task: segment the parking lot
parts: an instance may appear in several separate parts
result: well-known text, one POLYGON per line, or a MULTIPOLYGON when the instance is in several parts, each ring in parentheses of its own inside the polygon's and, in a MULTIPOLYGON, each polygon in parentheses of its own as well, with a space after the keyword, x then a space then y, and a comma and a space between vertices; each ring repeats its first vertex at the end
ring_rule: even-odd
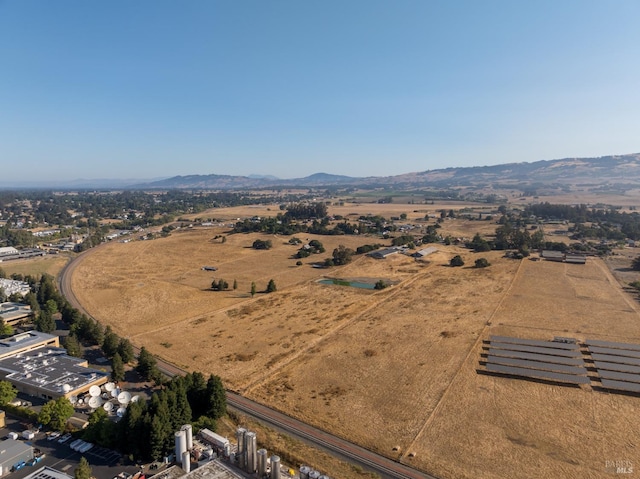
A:
MULTIPOLYGON (((27 441, 23 439, 17 439, 27 443, 40 450, 44 457, 41 461, 33 466, 28 466, 9 474, 11 479, 22 479, 40 467, 47 466, 63 472, 72 477, 82 455, 86 458, 91 466, 93 475, 97 479, 111 479, 123 472, 130 474, 134 474, 141 470, 141 466, 131 462, 116 451, 96 446, 83 454, 74 451, 69 447, 75 438, 71 438, 64 443, 60 443, 58 438, 49 441, 45 432, 38 432, 33 440, 27 441)), ((0 437, 4 439, 11 431, 21 434, 25 426, 18 420, 7 415, 5 428, 0 429, 0 437)))

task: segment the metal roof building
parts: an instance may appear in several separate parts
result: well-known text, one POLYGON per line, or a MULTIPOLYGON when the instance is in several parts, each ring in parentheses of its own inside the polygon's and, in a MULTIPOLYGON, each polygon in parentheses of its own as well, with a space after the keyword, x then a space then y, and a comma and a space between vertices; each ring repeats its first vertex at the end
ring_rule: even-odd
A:
POLYGON ((49 467, 45 466, 38 469, 24 478, 25 479, 73 479, 73 477, 65 473, 49 467))
POLYGON ((59 347, 60 345, 58 336, 56 336, 36 331, 29 331, 27 332, 21 333, 5 339, 0 340, 0 359, 13 355, 46 346, 55 347, 59 347))
POLYGON ((33 458, 33 447, 24 442, 11 439, 6 439, 0 442, 0 474, 4 475, 10 472, 13 466, 23 461, 27 461, 33 458))

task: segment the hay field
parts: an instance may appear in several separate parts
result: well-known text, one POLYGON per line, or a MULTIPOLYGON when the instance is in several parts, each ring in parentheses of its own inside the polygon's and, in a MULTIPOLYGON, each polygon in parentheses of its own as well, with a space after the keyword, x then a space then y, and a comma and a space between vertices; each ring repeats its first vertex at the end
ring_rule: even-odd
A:
MULTIPOLYGON (((640 464, 640 436, 633 422, 640 399, 577 388, 562 387, 477 374, 482 343, 491 333, 550 340, 555 335, 640 342, 639 317, 635 307, 600 260, 590 258, 585 266, 504 259, 499 251, 477 254, 455 246, 439 246, 439 251, 420 261, 398 254, 381 261, 361 256, 348 266, 326 270, 311 268, 310 262, 327 257, 338 244, 354 247, 380 241, 374 238, 298 235, 304 240, 316 238, 324 244, 328 252, 304 260, 298 268, 290 257, 298 248, 287 244, 288 238, 253 234, 228 235, 226 243, 211 239, 222 231, 194 229, 162 239, 105 246, 87 256, 74 273, 73 288, 80 301, 97 318, 134 342, 186 369, 220 374, 228 387, 296 417, 443 478, 566 477, 603 477, 605 461, 630 460, 640 464), (316 283, 324 275, 339 278, 387 279, 394 286, 378 291, 316 283), (213 277, 239 281, 238 291, 208 292, 213 277), (277 293, 249 295, 251 280, 262 290, 272 277, 278 286, 277 293), (256 251, 249 247, 256 238, 272 240, 272 250, 256 251), (461 254, 467 264, 462 269, 445 266, 454 254, 461 254), (469 267, 477 257, 487 257, 493 266, 478 270, 469 267), (220 267, 216 273, 200 271, 203 264, 220 267)), ((496 227, 489 222, 446 220, 441 233, 470 237, 483 226, 490 232, 496 227)), ((274 210, 246 208, 252 215, 263 216, 274 210)), ((216 212, 215 217, 239 215, 241 210, 216 212)))
POLYGON ((64 253, 59 255, 49 255, 40 257, 16 260, 0 262, 0 268, 9 276, 13 273, 38 277, 43 274, 47 274, 56 277, 67 263, 70 257, 64 253))

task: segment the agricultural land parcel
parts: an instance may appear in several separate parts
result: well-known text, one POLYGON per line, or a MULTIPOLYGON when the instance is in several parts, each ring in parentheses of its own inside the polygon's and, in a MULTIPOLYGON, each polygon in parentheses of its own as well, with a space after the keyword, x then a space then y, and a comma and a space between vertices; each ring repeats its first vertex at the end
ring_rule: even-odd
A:
MULTIPOLYGON (((73 288, 80 301, 95 317, 132 341, 187 369, 219 374, 229 388, 394 458, 401 454, 403 461, 444 478, 557 477, 604 477, 606 461, 627 460, 640 464, 638 429, 633 425, 639 398, 476 374, 483 340, 491 333, 545 339, 558 335, 640 343, 639 314, 599 259, 590 259, 585 266, 503 259, 498 252, 482 253, 493 265, 487 269, 445 267, 452 255, 461 254, 469 266, 478 255, 453 246, 439 246, 440 251, 420 262, 399 254, 380 261, 361 256, 349 266, 327 270, 332 277, 384 279, 395 285, 379 292, 316 284, 315 280, 328 272, 308 266, 316 257, 303 259, 304 266, 295 266, 295 247, 287 244, 288 238, 251 234, 228 235, 225 243, 214 239, 216 230, 193 230, 164 239, 103 246, 88 254, 73 275, 73 288), (213 277, 238 281, 239 289, 222 292, 207 291, 213 277), (261 290, 272 277, 278 285, 278 293, 248 295, 252 280, 261 290), (249 247, 256 238, 272 240, 272 250, 256 251, 249 247), (202 264, 219 267, 216 273, 200 271, 202 264)), ((352 248, 377 241, 373 238, 299 235, 304 240, 318 238, 328 250, 317 259, 324 259, 340 243, 352 248)), ((453 220, 443 227, 466 228, 453 220)), ((473 221, 470 229, 486 224, 473 221)))

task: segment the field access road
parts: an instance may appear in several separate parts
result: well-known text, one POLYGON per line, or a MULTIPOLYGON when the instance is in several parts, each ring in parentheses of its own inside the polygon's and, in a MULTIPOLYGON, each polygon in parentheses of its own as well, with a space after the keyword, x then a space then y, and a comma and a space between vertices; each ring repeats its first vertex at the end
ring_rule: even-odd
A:
MULTIPOLYGON (((425 474, 410 467, 361 447, 355 444, 328 433, 242 396, 234 392, 227 390, 226 394, 227 402, 229 407, 298 438, 314 446, 327 451, 337 456, 341 459, 360 466, 379 475, 382 479, 438 479, 433 476, 425 474)), ((70 261, 61 271, 59 279, 59 287, 61 292, 72 305, 81 312, 91 317, 83 308, 73 293, 71 286, 71 277, 75 268, 79 263, 79 259, 93 252, 94 248, 85 252, 80 256, 70 261)), ((184 375, 185 371, 157 357, 158 368, 165 374, 171 377, 175 375, 184 375)))

